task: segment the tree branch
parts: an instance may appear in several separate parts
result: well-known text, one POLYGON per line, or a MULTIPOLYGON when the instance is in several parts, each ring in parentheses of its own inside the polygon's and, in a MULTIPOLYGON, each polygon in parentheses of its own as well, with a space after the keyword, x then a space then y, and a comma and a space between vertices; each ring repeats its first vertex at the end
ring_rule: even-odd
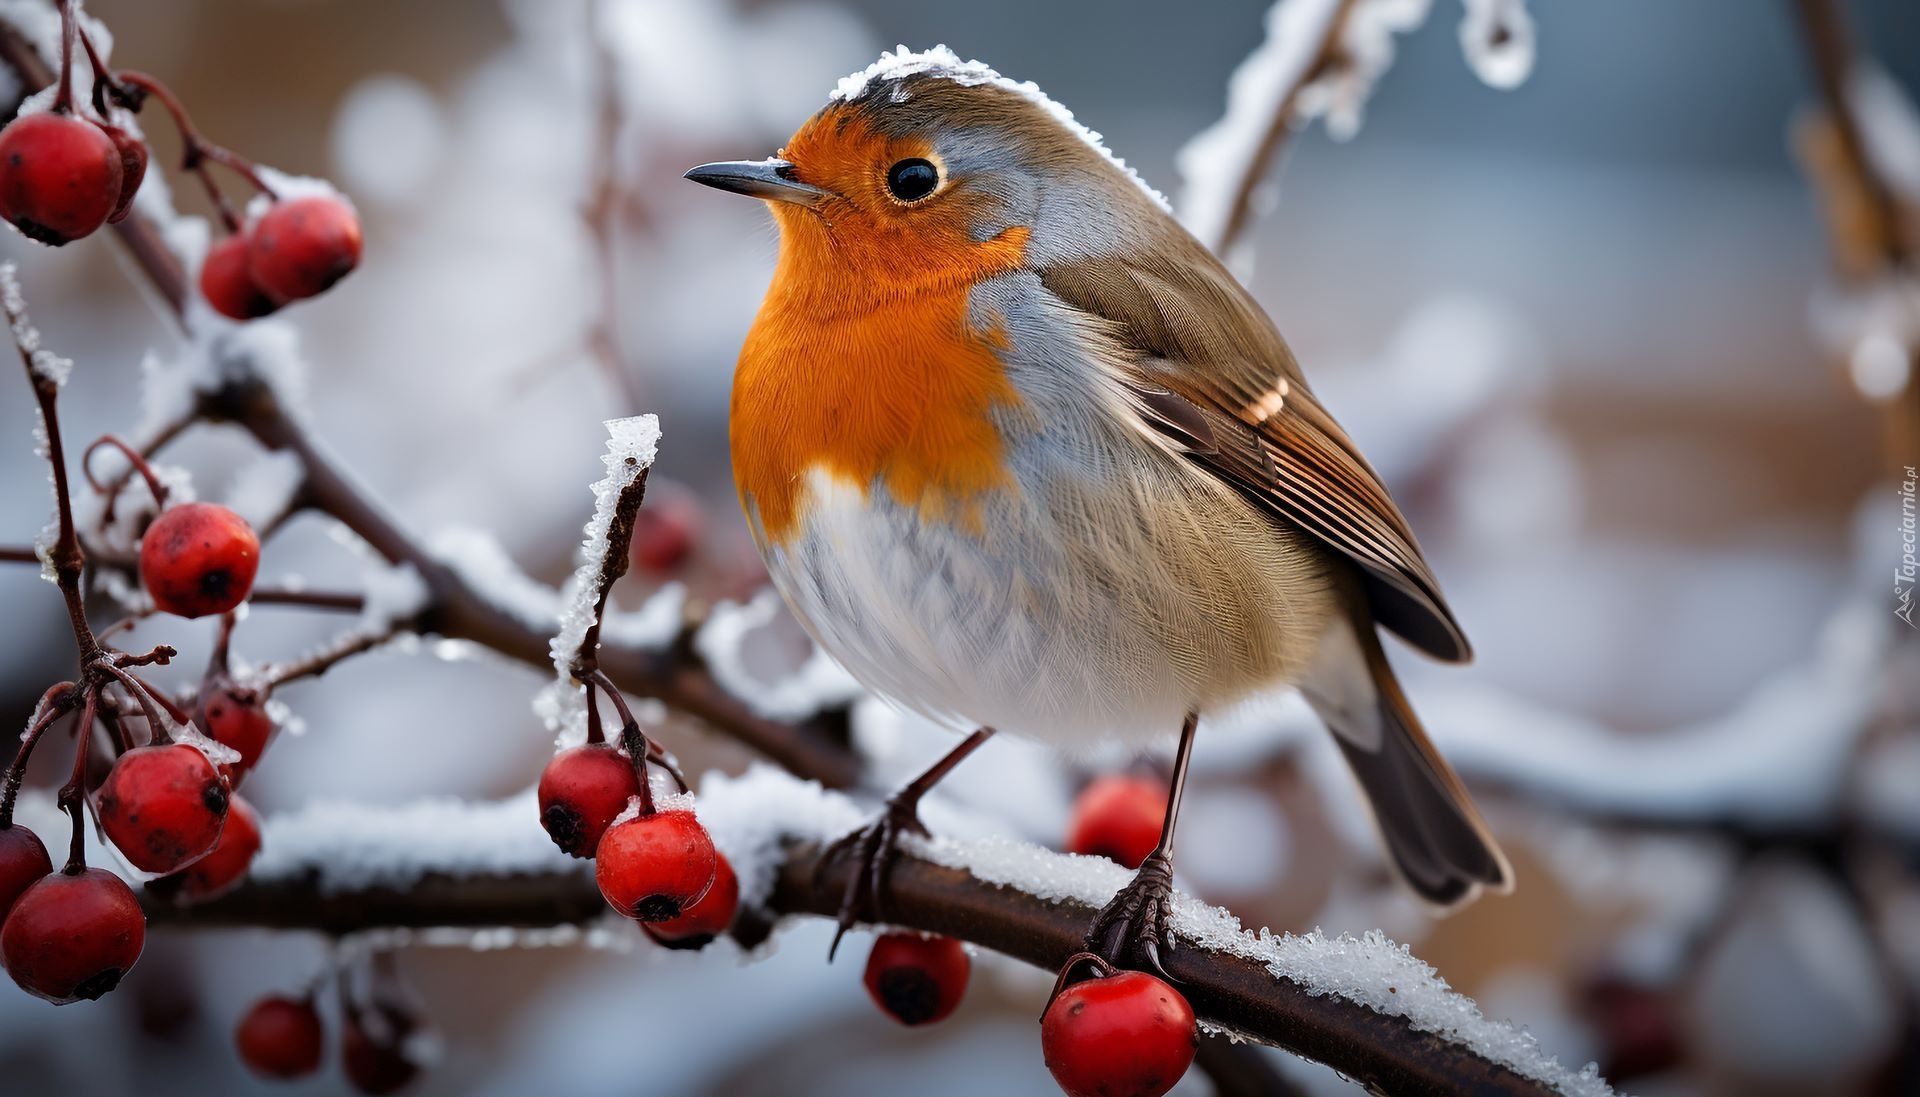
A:
MULTIPOLYGON (((1168 968, 1202 1020, 1324 1064, 1382 1093, 1544 1097, 1557 1089, 1487 1059, 1467 1045, 1414 1029, 1408 1018, 1382 1013, 1335 995, 1317 993, 1272 973, 1262 962, 1183 943, 1167 955, 1168 968)), ((189 908, 174 907, 148 894, 145 900, 153 925, 242 926, 348 934, 374 928, 543 928, 594 921, 609 916, 589 866, 568 862, 551 873, 465 877, 431 873, 397 885, 337 890, 323 887, 319 873, 248 884, 212 902, 189 908)), ((1096 908, 1076 902, 1051 902, 1020 890, 987 884, 965 871, 907 853, 893 870, 886 915, 888 924, 955 937, 1052 971, 1077 950, 1096 908)), ((856 865, 844 857, 822 868, 817 845, 806 843, 787 848, 766 906, 772 915, 837 917, 839 897, 856 865)))
POLYGON ((1910 259, 1908 242, 1902 233, 1900 205, 1891 186, 1881 175, 1867 147, 1848 85, 1854 74, 1856 50, 1838 0, 1793 0, 1802 31, 1801 37, 1815 81, 1852 174, 1867 207, 1871 235, 1889 268, 1905 267, 1910 259))
MULTIPOLYGON (((1343 30, 1356 0, 1289 0, 1294 3, 1312 2, 1319 5, 1318 19, 1294 25, 1313 30, 1312 47, 1297 54, 1300 61, 1284 73, 1284 84, 1272 98, 1270 111, 1252 149, 1244 152, 1225 191, 1226 213, 1218 225, 1192 225, 1214 254, 1224 256, 1240 239, 1255 220, 1258 195, 1268 171, 1290 137, 1299 127, 1299 100, 1303 89, 1320 77, 1339 54, 1343 30)), ((1228 125, 1239 105, 1230 98, 1228 114, 1219 125, 1228 125)), ((1256 51, 1255 56, 1278 45, 1270 40, 1256 51)), ((1195 185, 1194 173, 1187 171, 1189 188, 1195 185)))

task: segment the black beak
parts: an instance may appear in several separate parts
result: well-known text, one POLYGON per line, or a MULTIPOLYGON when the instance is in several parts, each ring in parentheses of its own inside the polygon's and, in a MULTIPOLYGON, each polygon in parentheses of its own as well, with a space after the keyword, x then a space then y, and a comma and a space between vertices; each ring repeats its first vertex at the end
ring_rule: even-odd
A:
POLYGON ((707 186, 760 199, 812 206, 829 196, 830 192, 797 180, 794 165, 784 160, 769 159, 762 161, 733 161, 704 164, 688 170, 683 177, 707 186))

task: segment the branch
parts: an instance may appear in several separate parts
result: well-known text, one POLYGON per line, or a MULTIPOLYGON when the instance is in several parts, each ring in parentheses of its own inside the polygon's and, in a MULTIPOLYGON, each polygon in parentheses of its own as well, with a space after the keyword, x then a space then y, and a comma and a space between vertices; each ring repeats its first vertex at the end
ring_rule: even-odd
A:
POLYGON ((364 595, 351 592, 310 590, 289 588, 255 587, 248 599, 249 604, 255 606, 292 606, 323 610, 353 613, 362 613, 366 601, 364 595))
POLYGON ((1809 63, 1850 171, 1865 203, 1870 225, 1869 233, 1887 266, 1903 269, 1911 258, 1901 227, 1902 218, 1898 199, 1867 148, 1861 124, 1848 87, 1856 69, 1856 49, 1839 3, 1834 0, 1794 0, 1809 63))
MULTIPOLYGON (((1226 914, 1182 897, 1175 913, 1183 937, 1166 962, 1199 1016, 1210 1025, 1319 1061, 1380 1092, 1400 1094, 1595 1095, 1610 1092, 1598 1079, 1565 1071, 1509 1026, 1490 1022, 1405 951, 1380 938, 1260 937, 1239 930, 1226 914), (1349 995, 1371 991, 1385 1003, 1378 1010, 1349 995), (1351 984, 1314 984, 1320 978, 1349 979, 1351 984), (1447 1033, 1423 1030, 1417 1016, 1447 1033)), ((483 864, 481 875, 409 871, 401 841, 341 849, 357 835, 412 833, 412 822, 370 827, 362 806, 352 836, 334 834, 325 820, 271 819, 265 848, 313 851, 312 861, 280 854, 264 879, 202 905, 180 909, 149 895, 145 900, 154 925, 241 926, 346 934, 384 928, 547 928, 595 922, 610 917, 588 866, 533 843, 503 846, 492 827, 506 827, 533 811, 531 798, 473 807, 465 822, 442 820, 486 854, 449 848, 430 851, 436 863, 483 864), (390 865, 392 874, 368 873, 367 865, 390 865)), ((1051 971, 1079 948, 1103 887, 1127 876, 1114 864, 1002 843, 938 842, 904 854, 892 873, 886 915, 888 924, 959 938, 1051 971), (987 882, 1016 860, 1023 870, 1070 894, 1063 900, 1045 898, 1025 888, 987 882)), ((701 789, 701 811, 741 872, 743 888, 760 890, 757 918, 735 930, 748 946, 766 938, 769 917, 835 917, 853 860, 842 858, 822 867, 818 832, 859 814, 853 804, 776 773, 766 771, 701 789)), ((424 805, 395 812, 453 810, 424 805)))
POLYGON ((1252 223, 1263 179, 1288 138, 1300 127, 1300 96, 1336 58, 1346 21, 1358 0, 1279 0, 1268 16, 1268 39, 1236 70, 1231 84, 1227 115, 1180 150, 1180 167, 1187 184, 1181 196, 1182 217, 1198 238, 1217 255, 1226 255, 1252 223), (1224 179, 1208 179, 1213 160, 1235 159, 1224 179))
MULTIPOLYGON (((1201 1017, 1216 1026, 1307 1055, 1386 1091, 1400 1093, 1566 1093, 1597 1097, 1610 1091, 1594 1077, 1566 1072, 1511 1027, 1489 1021, 1404 949, 1372 933, 1366 939, 1249 935, 1224 911, 1178 896, 1173 921, 1182 940, 1170 963, 1201 1017)), ((154 904, 155 920, 354 932, 387 927, 548 927, 607 917, 586 865, 563 857, 528 823, 537 810, 532 793, 493 805, 426 802, 394 808, 328 804, 270 820, 254 883, 186 914, 154 904)), ((1078 948, 1087 921, 1129 874, 1105 859, 1066 856, 1003 840, 930 842, 910 850, 893 874, 885 917, 889 923, 963 938, 1050 970, 1078 948)), ((700 815, 740 875, 747 920, 734 930, 746 946, 762 942, 779 916, 834 916, 852 861, 818 862, 823 843, 862 817, 853 802, 767 767, 737 778, 710 775, 699 792, 700 815)))

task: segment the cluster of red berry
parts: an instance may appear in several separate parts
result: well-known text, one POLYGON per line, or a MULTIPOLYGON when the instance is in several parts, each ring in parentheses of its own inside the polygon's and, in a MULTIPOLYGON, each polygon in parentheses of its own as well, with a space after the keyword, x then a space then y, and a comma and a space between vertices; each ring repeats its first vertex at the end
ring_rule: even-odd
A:
POLYGON ((557 753, 542 772, 536 791, 542 825, 558 847, 571 856, 593 859, 599 888, 613 910, 636 920, 651 939, 668 947, 700 949, 731 926, 739 905, 739 884, 735 871, 690 809, 658 810, 647 786, 645 754, 633 758, 608 742, 592 741, 557 753))
MULTIPOLYGON (((160 711, 150 713, 148 743, 122 751, 98 787, 92 804, 101 829, 131 866, 158 876, 147 885, 154 893, 183 902, 205 901, 238 883, 261 846, 258 816, 233 790, 259 757, 274 726, 258 693, 215 676, 202 687, 197 713, 170 712, 180 724, 191 719, 205 736, 236 751, 236 760, 217 766, 200 747, 173 738, 160 711)), ((44 846, 31 830, 12 821, 10 797, 0 811, 0 960, 19 986, 56 1004, 97 998, 113 988, 138 957, 144 941, 145 919, 135 894, 116 874, 85 866, 78 844, 64 869, 56 874, 44 846)), ((258 540, 246 523, 226 507, 188 503, 163 511, 142 536, 141 578, 157 609, 189 617, 228 612, 248 597, 258 560, 258 540)), ((142 687, 136 698, 171 708, 170 701, 142 687)))
POLYGON ((70 64, 64 67, 57 92, 47 111, 17 116, 0 131, 0 215, 28 238, 58 247, 127 217, 147 169, 148 146, 133 130, 114 121, 115 111, 138 112, 149 97, 157 98, 171 115, 183 144, 183 168, 201 179, 228 235, 209 249, 199 273, 202 294, 215 310, 238 321, 267 315, 287 303, 319 295, 359 265, 363 238, 355 210, 331 191, 281 199, 250 161, 201 137, 180 102, 165 85, 144 73, 107 70, 83 27, 74 28, 93 66, 92 118, 73 94, 70 64), (218 163, 237 173, 270 202, 252 223, 243 222, 207 168, 218 163))
MULTIPOLYGON (((341 1015, 339 1058, 343 1075, 356 1091, 367 1094, 391 1094, 407 1086, 419 1075, 422 1065, 418 1049, 410 1045, 426 1030, 424 1020, 408 993, 400 985, 390 952, 375 956, 372 970, 375 982, 365 998, 355 995, 345 971, 340 975, 338 999, 341 1015)), ((295 1081, 317 1073, 325 1054, 325 1027, 319 1009, 317 987, 299 996, 276 994, 259 999, 241 1017, 234 1031, 235 1047, 242 1062, 260 1078, 275 1081, 295 1081)))

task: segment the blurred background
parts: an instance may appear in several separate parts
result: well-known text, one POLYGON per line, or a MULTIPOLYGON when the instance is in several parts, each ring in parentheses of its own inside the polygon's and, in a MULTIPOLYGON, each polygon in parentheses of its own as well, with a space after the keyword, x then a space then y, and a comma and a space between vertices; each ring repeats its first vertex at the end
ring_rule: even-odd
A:
MULTIPOLYGON (((1199 741, 1200 780, 1182 827, 1188 886, 1257 927, 1391 932, 1492 1013, 1526 1025, 1565 1062, 1597 1060, 1624 1089, 1672 1095, 1920 1093, 1914 1004, 1920 988, 1920 716, 1913 636, 1891 619, 1901 466, 1920 464, 1908 375, 1859 350, 1850 267, 1795 150, 1818 146, 1803 113, 1815 93, 1791 5, 1719 0, 1536 4, 1537 66, 1517 90, 1491 90, 1461 60, 1458 5, 1441 0, 1381 81, 1351 142, 1302 133, 1279 172, 1278 204, 1251 239, 1251 287, 1404 506, 1480 655, 1467 671, 1395 656, 1438 740, 1473 782, 1520 872, 1519 892, 1434 923, 1391 887, 1350 783, 1294 707, 1278 701, 1199 741)), ((666 429, 660 469, 702 513, 697 555, 676 577, 707 599, 744 596, 758 580, 726 465, 726 399, 733 360, 769 276, 776 242, 765 212, 680 181, 690 164, 769 155, 843 77, 894 44, 945 44, 1049 91, 1164 193, 1179 190, 1174 153, 1222 112, 1229 73, 1263 38, 1260 0, 938 4, 609 0, 597 31, 577 1, 94 0, 87 8, 115 31, 114 62, 166 78, 210 138, 291 173, 327 176, 354 198, 367 225, 364 267, 323 299, 286 314, 307 351, 312 419, 347 464, 417 529, 484 529, 540 579, 568 573, 609 416, 654 410, 666 429), (617 121, 609 141, 591 78, 604 65, 617 75, 617 121), (581 212, 608 179, 612 201, 598 223, 581 212)), ((1032 1023, 1051 977, 982 955, 962 1013, 933 1031, 898 1030, 863 1000, 857 947, 827 967, 824 926, 805 924, 747 965, 730 944, 685 956, 618 933, 622 949, 407 947, 399 957, 442 1041, 420 1093, 1052 1093, 1032 1023)), ((530 783, 552 745, 529 706, 537 673, 388 648, 283 694, 306 730, 279 743, 247 793, 267 816, 326 799, 393 805, 428 795, 503 797, 530 783)), ((63 1010, 0 991, 0 1075, 8 1092, 227 1092, 253 1088, 228 1047, 231 1021, 257 995, 301 986, 328 963, 328 943, 296 934, 161 932, 120 994, 63 1010)), ((43 332, 80 365, 65 404, 71 439, 127 428, 137 416, 140 360, 177 340, 111 246, 40 249, 5 233, 43 332)), ((19 721, 71 661, 59 599, 28 568, 0 567, 0 722, 19 721)), ((999 744, 956 778, 955 797, 1032 839, 1057 844, 1082 770, 999 744), (1011 804, 995 765, 1032 774, 1011 804)), ((48 509, 24 385, 0 383, 0 541, 29 541, 48 509)), ((323 521, 299 519, 275 538, 261 576, 348 587, 361 566, 323 521)), ((1920 8, 1901 0, 1852 0, 1855 34, 1900 87, 1920 88, 1920 8)), ((165 452, 219 500, 254 456, 239 433, 205 428, 165 452)), ((325 640, 340 622, 262 608, 240 633, 249 659, 285 657, 325 640)), ((942 747, 938 734, 870 714, 858 726, 878 771, 905 774, 942 747)), ((745 764, 732 745, 677 726, 664 735, 694 769, 745 764)), ((172 620, 140 635, 204 651, 202 629, 172 620)), ((1284 1069, 1317 1093, 1359 1090, 1290 1059, 1284 1069)), ((173 167, 178 142, 150 112, 156 164, 173 167)), ((640 574, 621 597, 634 605, 664 577, 640 574)), ((204 213, 200 194, 174 179, 181 208, 204 213)), ((338 1091, 337 1072, 292 1091, 338 1091)))

